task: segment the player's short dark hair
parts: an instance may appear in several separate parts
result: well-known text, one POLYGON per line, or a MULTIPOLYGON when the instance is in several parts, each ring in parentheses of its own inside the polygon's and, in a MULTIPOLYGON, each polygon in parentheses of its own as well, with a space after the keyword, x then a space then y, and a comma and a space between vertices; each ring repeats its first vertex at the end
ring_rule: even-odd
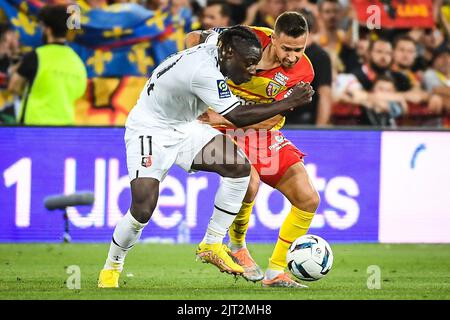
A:
POLYGON ((278 16, 275 22, 274 29, 275 34, 280 35, 282 32, 288 36, 296 38, 303 35, 308 32, 308 24, 304 16, 297 12, 293 11, 285 12, 278 16))
POLYGON ((224 0, 208 0, 206 4, 205 8, 208 7, 216 5, 220 6, 220 14, 225 17, 231 17, 232 13, 232 11, 230 5, 224 0))
POLYGON ((380 42, 384 42, 388 43, 392 45, 390 40, 386 38, 382 37, 374 39, 371 39, 369 43, 368 50, 369 52, 372 51, 373 47, 374 47, 375 43, 380 42))
POLYGON ((396 48, 399 42, 403 41, 407 41, 413 43, 415 47, 416 43, 413 38, 406 34, 401 34, 395 38, 393 43, 393 47, 396 48))
POLYGON ((38 15, 39 20, 46 26, 50 28, 54 37, 65 37, 68 30, 67 25, 67 21, 71 15, 67 11, 67 7, 64 5, 47 5, 42 7, 38 15))
POLYGON ((229 47, 236 51, 243 56, 247 52, 249 47, 255 47, 261 49, 262 47, 260 42, 255 33, 251 31, 248 27, 238 25, 229 28, 224 31, 219 35, 218 44, 220 48, 220 46, 229 47))

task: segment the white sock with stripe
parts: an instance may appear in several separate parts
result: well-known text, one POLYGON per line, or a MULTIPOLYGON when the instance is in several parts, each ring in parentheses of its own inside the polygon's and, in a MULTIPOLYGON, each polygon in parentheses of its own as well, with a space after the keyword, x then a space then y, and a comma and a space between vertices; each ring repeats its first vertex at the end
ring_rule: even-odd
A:
POLYGON ((131 214, 130 210, 128 210, 127 214, 119 221, 115 228, 108 255, 106 262, 103 269, 112 269, 122 271, 124 263, 125 258, 128 252, 140 238, 143 228, 149 223, 143 224, 137 221, 131 214))
POLYGON ((250 178, 248 175, 247 177, 237 178, 222 178, 222 182, 216 194, 213 214, 209 222, 207 230, 205 235, 203 241, 209 244, 217 243, 222 241, 240 209, 243 200, 246 193, 250 178))

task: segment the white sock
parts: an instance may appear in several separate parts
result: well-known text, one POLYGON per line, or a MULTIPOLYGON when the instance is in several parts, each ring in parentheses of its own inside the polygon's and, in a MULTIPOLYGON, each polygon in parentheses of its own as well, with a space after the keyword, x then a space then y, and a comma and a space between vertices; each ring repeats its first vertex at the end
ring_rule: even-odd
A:
POLYGON ((148 223, 144 224, 137 221, 131 214, 130 210, 128 210, 127 214, 119 221, 115 228, 112 239, 109 252, 103 269, 112 269, 122 271, 124 263, 125 258, 128 252, 134 245, 139 239, 143 229, 148 223))
POLYGON ((243 248, 246 248, 246 244, 245 240, 244 243, 235 244, 230 241, 228 245, 228 246, 231 250, 234 253, 238 251, 243 248))
POLYGON ((264 279, 267 280, 271 280, 275 278, 278 275, 282 273, 284 273, 284 271, 280 270, 271 269, 267 269, 265 273, 264 279))
POLYGON ((249 183, 250 177, 237 178, 222 178, 222 182, 216 194, 213 214, 209 222, 207 230, 203 240, 208 244, 217 243, 222 241, 240 209, 244 197, 249 183))

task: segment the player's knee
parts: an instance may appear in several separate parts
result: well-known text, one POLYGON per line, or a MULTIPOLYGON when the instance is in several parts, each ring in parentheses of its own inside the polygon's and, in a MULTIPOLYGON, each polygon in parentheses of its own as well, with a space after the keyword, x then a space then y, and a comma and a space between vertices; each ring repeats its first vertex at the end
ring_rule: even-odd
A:
POLYGON ((150 219, 156 207, 157 199, 158 198, 151 195, 146 196, 148 197, 142 198, 132 199, 131 212, 134 218, 141 223, 147 223, 150 219))
POLYGON ((293 201, 292 200, 294 206, 301 210, 312 213, 316 212, 317 208, 319 207, 320 201, 320 197, 317 191, 313 189, 313 191, 309 193, 306 197, 304 196, 301 198, 299 197, 293 201))
POLYGON ((146 206, 141 206, 133 204, 132 206, 131 204, 131 213, 135 219, 141 223, 147 223, 150 219, 152 217, 153 211, 156 209, 146 206))
POLYGON ((242 164, 236 164, 232 166, 229 166, 225 171, 223 177, 234 178, 239 178, 246 177, 250 176, 251 166, 248 162, 246 162, 242 164))
POLYGON ((317 191, 313 191, 315 192, 312 192, 305 203, 305 208, 304 210, 308 212, 315 212, 319 206, 320 202, 320 197, 317 191))

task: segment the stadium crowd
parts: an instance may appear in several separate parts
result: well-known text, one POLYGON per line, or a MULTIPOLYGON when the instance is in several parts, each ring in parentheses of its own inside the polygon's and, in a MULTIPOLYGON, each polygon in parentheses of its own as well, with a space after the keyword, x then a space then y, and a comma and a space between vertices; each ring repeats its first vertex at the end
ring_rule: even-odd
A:
MULTIPOLYGON (((387 28, 382 25, 372 28, 358 20, 355 6, 348 0, 189 0, 158 0, 124 1, 90 0, 80 1, 56 0, 43 2, 50 4, 69 4, 75 2, 85 10, 106 8, 112 4, 134 2, 154 11, 167 10, 174 16, 188 12, 190 16, 189 23, 185 31, 224 27, 240 24, 272 28, 276 17, 284 11, 299 11, 306 17, 311 31, 305 52, 315 68, 315 77, 312 84, 316 92, 312 103, 287 115, 287 124, 324 126, 343 125, 364 125, 390 127, 407 126, 450 127, 450 0, 432 0, 433 11, 429 13, 434 25, 429 27, 387 28)), ((4 18, 0 26, 0 124, 28 124, 21 115, 21 100, 27 96, 23 87, 18 90, 10 83, 16 73, 29 80, 26 72, 27 68, 23 61, 24 54, 19 36, 11 22, 4 18)), ((383 1, 385 10, 390 11, 389 1, 383 1)), ((62 124, 78 124, 73 120, 62 124)), ((54 96, 61 98, 60 93, 54 96)), ((53 121, 47 124, 57 124, 53 121)))

